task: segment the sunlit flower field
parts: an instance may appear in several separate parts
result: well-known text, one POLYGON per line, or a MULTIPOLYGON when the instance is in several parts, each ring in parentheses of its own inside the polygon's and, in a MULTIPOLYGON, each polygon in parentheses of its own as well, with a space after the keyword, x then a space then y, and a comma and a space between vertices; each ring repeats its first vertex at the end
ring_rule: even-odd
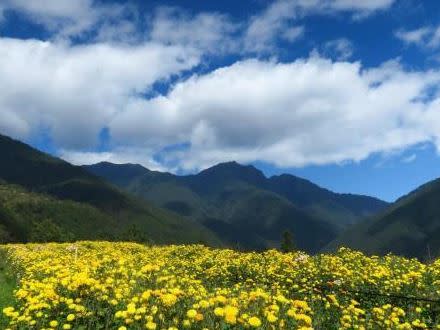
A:
POLYGON ((6 252, 8 266, 17 279, 18 287, 15 293, 15 304, 2 309, 11 329, 251 329, 440 329, 440 280, 440 260, 428 265, 412 260, 392 256, 382 257, 367 257, 360 253, 344 249, 333 255, 320 255, 311 257, 302 253, 281 253, 273 250, 261 253, 245 253, 222 249, 213 249, 197 245, 183 246, 149 247, 132 243, 81 242, 73 244, 44 244, 10 245, 0 247, 6 252))

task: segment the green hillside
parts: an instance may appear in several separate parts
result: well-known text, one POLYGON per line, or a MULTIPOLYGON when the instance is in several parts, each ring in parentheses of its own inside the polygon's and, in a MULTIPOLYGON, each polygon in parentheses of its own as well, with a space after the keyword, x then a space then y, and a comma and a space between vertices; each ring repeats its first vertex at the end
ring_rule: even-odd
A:
POLYGON ((39 223, 52 225, 53 229, 63 234, 60 239, 108 239, 132 237, 160 243, 175 243, 204 242, 216 245, 220 244, 215 235, 200 224, 171 212, 163 210, 144 201, 140 201, 81 168, 43 153, 23 143, 0 135, 0 151, 2 158, 0 165, 0 178, 2 182, 0 212, 1 225, 0 234, 5 240, 10 239, 24 241, 32 240, 31 229, 39 223))
POLYGON ((353 227, 328 245, 325 250, 334 250, 341 246, 346 246, 350 247, 374 254, 385 254, 389 252, 410 257, 416 257, 426 260, 440 255, 440 178, 422 186, 406 196, 404 196, 383 213, 375 217, 353 227))
POLYGON ((148 201, 203 224, 231 245, 249 249, 256 249, 278 246, 282 234, 286 229, 292 232, 299 248, 311 252, 315 252, 332 240, 340 231, 363 217, 385 209, 387 203, 365 196, 335 194, 303 179, 288 175, 267 179, 262 172, 252 166, 244 166, 233 162, 216 165, 195 175, 181 176, 152 171, 135 164, 121 164, 102 163, 84 167, 89 171, 148 201))
POLYGON ((113 236, 117 233, 117 222, 112 217, 89 205, 67 200, 59 200, 44 194, 32 193, 19 186, 0 183, 0 242, 16 241, 20 242, 39 241, 61 241, 77 239, 78 240, 100 237, 113 236))

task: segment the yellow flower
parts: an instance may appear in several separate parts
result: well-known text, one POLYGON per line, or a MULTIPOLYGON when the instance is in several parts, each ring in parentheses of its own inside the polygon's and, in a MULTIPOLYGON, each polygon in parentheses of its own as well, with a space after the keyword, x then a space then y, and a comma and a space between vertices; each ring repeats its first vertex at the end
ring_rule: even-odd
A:
POLYGON ((257 327, 261 326, 261 322, 259 318, 254 316, 255 317, 250 317, 248 321, 249 325, 253 327, 257 327))
POLYGON ((293 306, 297 308, 304 309, 308 309, 309 307, 307 303, 307 302, 299 300, 294 300, 293 302, 293 306))
POLYGON ((193 309, 191 309, 186 312, 188 313, 186 313, 188 318, 192 319, 196 317, 197 313, 197 311, 193 309))
MULTIPOLYGON (((299 322, 303 322, 302 323, 307 326, 311 326, 312 325, 312 321, 311 317, 305 314, 297 314, 293 317, 299 322)), ((350 316, 346 315, 343 317, 348 316, 348 317, 350 316)))
POLYGON ((225 321, 228 323, 233 325, 236 324, 237 320, 236 316, 232 315, 225 315, 224 318, 225 316, 225 321))
POLYGON ((218 307, 214 309, 214 314, 217 316, 224 316, 224 309, 220 307, 218 307))
POLYGON ((155 330, 157 326, 156 323, 152 322, 147 322, 146 325, 146 329, 153 330, 155 330))
POLYGON ((268 313, 267 318, 268 322, 273 323, 277 321, 279 319, 272 313, 268 313))
POLYGON ((208 308, 210 306, 209 302, 205 300, 201 300, 199 303, 200 307, 203 308, 208 308))
POLYGON ((7 268, 19 279, 13 307, 3 308, 6 329, 47 329, 63 329, 87 327, 95 318, 115 313, 109 319, 108 328, 121 330, 140 328, 157 330, 200 329, 215 329, 227 326, 231 328, 262 328, 286 330, 293 327, 303 330, 312 330, 313 320, 327 319, 340 315, 334 326, 343 329, 394 329, 399 330, 422 329, 440 329, 428 316, 436 307, 428 304, 397 307, 394 302, 386 301, 375 307, 350 292, 343 292, 344 288, 410 295, 440 297, 440 260, 427 264, 411 259, 389 255, 384 257, 370 256, 344 248, 333 254, 324 254, 316 257, 297 252, 283 254, 275 250, 260 252, 243 252, 192 245, 148 246, 133 243, 101 242, 78 242, 62 244, 22 244, 0 245, 0 254, 5 253, 7 268), (331 287, 328 293, 319 289, 321 284, 331 287))
POLYGON ((131 303, 127 305, 127 311, 129 314, 133 314, 136 313, 136 305, 133 303, 131 303))
POLYGON ((287 315, 290 317, 294 317, 296 314, 295 310, 294 309, 290 309, 287 311, 287 315))
POLYGON ((239 311, 237 307, 228 305, 229 306, 225 306, 223 310, 223 314, 226 322, 230 324, 236 324, 237 319, 236 318, 238 314, 239 311))
POLYGON ((161 295, 161 299, 164 304, 164 305, 169 306, 173 306, 177 301, 177 297, 173 294, 166 294, 162 296, 161 295))
POLYGON ((7 308, 3 308, 3 315, 4 313, 7 317, 10 313, 14 312, 14 307, 5 307, 7 308))

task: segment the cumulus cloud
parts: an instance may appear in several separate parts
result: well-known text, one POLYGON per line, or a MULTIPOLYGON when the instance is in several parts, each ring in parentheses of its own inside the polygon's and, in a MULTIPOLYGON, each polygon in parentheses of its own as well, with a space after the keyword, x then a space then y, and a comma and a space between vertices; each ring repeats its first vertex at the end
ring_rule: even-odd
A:
POLYGON ((163 152, 160 164, 166 167, 169 163, 186 170, 201 168, 225 160, 249 161, 262 160, 281 166, 298 166, 362 160, 375 152, 385 152, 423 142, 433 142, 440 146, 440 98, 431 88, 440 82, 440 74, 436 71, 418 72, 405 70, 394 60, 376 68, 364 69, 359 62, 333 61, 317 56, 288 63, 258 60, 245 60, 217 70, 178 81, 167 94, 147 99, 143 96, 155 82, 192 68, 200 62, 200 54, 190 47, 165 45, 150 42, 135 46, 106 43, 72 46, 34 40, 2 39, 0 41, 0 131, 21 138, 37 133, 39 127, 48 128, 55 144, 61 149, 65 158, 76 162, 94 160, 131 161, 157 167, 154 156, 168 146, 183 144, 188 146, 163 152), (104 127, 109 127, 113 149, 105 153, 85 152, 97 145, 99 132, 104 127))
POLYGON ((432 141, 439 130, 433 123, 438 123, 439 108, 437 99, 427 101, 423 96, 431 86, 439 82, 440 76, 439 72, 407 72, 395 62, 387 63, 380 67, 366 70, 362 68, 360 63, 334 62, 316 56, 291 63, 282 63, 251 60, 243 61, 201 76, 195 76, 176 85, 168 95, 146 100, 135 100, 113 118, 110 127, 115 142, 120 144, 137 142, 149 147, 188 142, 190 148, 169 153, 166 160, 179 162, 184 169, 191 169, 230 159, 246 162, 261 160, 280 166, 300 166, 314 164, 336 163, 348 160, 360 161, 374 152, 384 152, 426 141, 432 141))
POLYGON ((129 99, 140 93, 148 92, 151 85, 160 80, 166 79, 198 64, 199 59, 198 54, 187 48, 175 46, 166 46, 155 43, 146 43, 135 46, 127 46, 102 43, 87 45, 68 46, 63 44, 36 40, 24 40, 0 38, 0 115, 2 119, 0 126, 6 133, 23 138, 33 133, 40 127, 49 127, 56 143, 65 147, 80 147, 91 146, 96 143, 97 135, 103 124, 122 108, 129 99))
MULTIPOLYGON (((367 15, 391 7, 394 0, 280 0, 273 2, 262 12, 239 25, 222 13, 191 13, 174 8, 160 8, 149 17, 151 25, 143 38, 129 38, 137 33, 136 27, 126 20, 127 9, 119 6, 106 7, 91 0, 67 1, 39 1, 7 0, 0 5, 6 10, 19 10, 51 30, 61 29, 61 36, 75 36, 94 28, 97 35, 86 43, 73 45, 56 39, 49 41, 0 38, 0 131, 18 138, 28 138, 42 127, 48 130, 62 157, 75 163, 92 163, 104 160, 115 162, 137 162, 154 169, 176 168, 186 170, 199 169, 221 161, 234 160, 245 162, 260 160, 279 166, 299 166, 361 160, 376 152, 387 152, 423 142, 432 142, 440 146, 440 98, 432 87, 440 82, 440 73, 436 71, 407 71, 395 60, 374 68, 364 68, 360 62, 348 62, 354 47, 348 39, 334 39, 325 44, 323 53, 287 63, 270 60, 246 59, 213 71, 184 78, 189 71, 200 65, 204 56, 231 52, 236 55, 275 50, 277 42, 297 42, 307 31, 301 20, 306 15, 324 15, 342 12, 352 15, 367 15), (109 128, 112 149, 104 152, 95 152, 99 133, 105 127, 109 128), (159 82, 167 82, 169 91, 159 96, 152 87, 159 82), (176 145, 185 147, 168 148, 176 145)), ((434 29, 427 33, 408 35, 407 40, 429 37, 432 44, 436 42, 434 29)))

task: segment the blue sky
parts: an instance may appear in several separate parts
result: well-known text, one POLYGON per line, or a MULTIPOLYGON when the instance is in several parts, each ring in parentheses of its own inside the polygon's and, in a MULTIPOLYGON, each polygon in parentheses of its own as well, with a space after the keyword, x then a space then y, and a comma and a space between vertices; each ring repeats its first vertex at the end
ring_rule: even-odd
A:
POLYGON ((367 194, 391 201, 432 179, 440 176, 439 156, 440 136, 440 2, 416 0, 308 0, 178 1, 9 0, 0 2, 0 132, 25 141, 38 148, 77 164, 86 164, 103 161, 140 163, 147 167, 181 174, 194 172, 220 162, 234 160, 255 165, 269 175, 287 172, 307 178, 334 191, 367 194))

